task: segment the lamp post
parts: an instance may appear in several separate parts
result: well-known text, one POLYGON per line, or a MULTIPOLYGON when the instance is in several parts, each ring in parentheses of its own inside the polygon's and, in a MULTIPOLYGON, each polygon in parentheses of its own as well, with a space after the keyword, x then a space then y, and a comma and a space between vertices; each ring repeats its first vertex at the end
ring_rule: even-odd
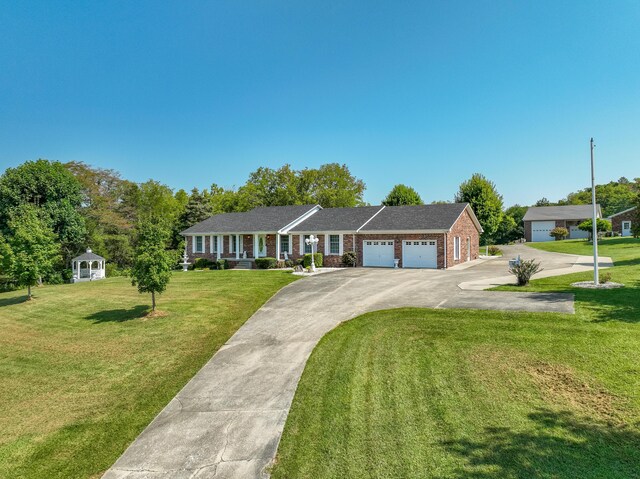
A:
POLYGON ((316 271, 314 253, 316 248, 319 241, 319 239, 313 235, 310 235, 309 238, 305 239, 306 244, 311 246, 311 271, 314 272, 316 271))
POLYGON ((598 254, 598 247, 597 224, 597 213, 596 198, 595 181, 594 158, 594 148, 595 146, 593 137, 590 141, 591 162, 592 206, 593 210, 592 225, 593 253, 594 261, 594 282, 595 286, 599 286, 598 254))

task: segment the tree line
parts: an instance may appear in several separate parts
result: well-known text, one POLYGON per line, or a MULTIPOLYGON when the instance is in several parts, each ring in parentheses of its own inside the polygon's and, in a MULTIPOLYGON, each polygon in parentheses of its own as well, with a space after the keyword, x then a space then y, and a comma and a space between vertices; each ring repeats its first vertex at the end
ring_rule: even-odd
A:
MULTIPOLYGON (((143 250, 149 250, 149 238, 161 239, 168 263, 176 263, 184 244, 179 232, 217 213, 248 211, 256 207, 310 204, 319 204, 324 207, 355 207, 364 205, 365 182, 351 174, 347 165, 331 163, 312 169, 294 170, 289 164, 276 169, 261 167, 250 173, 245 183, 237 188, 225 188, 214 183, 208 188, 176 191, 153 179, 139 184, 123 178, 117 171, 94 167, 81 162, 60 163, 40 159, 7 169, 0 177, 0 276, 25 286, 39 282, 60 283, 71 279, 70 260, 88 246, 106 258, 108 277, 141 265, 134 263, 143 250), (139 248, 144 242, 148 248, 139 248)), ((461 184, 452 201, 470 203, 483 227, 482 244, 505 243, 524 237, 522 219, 528 207, 516 204, 506 209, 494 183, 479 173, 461 184)), ((622 178, 616 182, 596 186, 598 198, 606 215, 639 204, 640 178, 633 181, 622 178)), ((382 203, 389 206, 425 204, 418 192, 410 186, 400 184, 394 186, 382 203)), ((555 204, 581 204, 590 202, 590 188, 569 195, 555 204)), ((553 203, 543 198, 536 205, 549 205, 553 203)))

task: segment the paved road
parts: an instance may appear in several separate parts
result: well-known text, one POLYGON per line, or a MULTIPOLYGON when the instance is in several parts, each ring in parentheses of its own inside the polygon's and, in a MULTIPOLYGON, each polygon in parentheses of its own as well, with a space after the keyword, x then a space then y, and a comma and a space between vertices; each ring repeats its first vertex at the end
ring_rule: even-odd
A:
MULTIPOLYGON (((105 475, 105 479, 212 478, 254 478, 266 476, 265 470, 273 459, 298 382, 308 357, 321 337, 340 323, 368 311, 407 306, 434 308, 457 308, 573 312, 573 297, 565 294, 537 294, 464 291, 458 287, 458 283, 484 280, 505 275, 507 258, 519 252, 531 253, 514 246, 502 259, 477 262, 471 267, 451 269, 447 271, 415 270, 350 269, 303 279, 285 287, 252 316, 195 376, 133 443, 105 475)), ((541 255, 546 271, 568 272, 575 264, 577 257, 545 253, 541 255)))

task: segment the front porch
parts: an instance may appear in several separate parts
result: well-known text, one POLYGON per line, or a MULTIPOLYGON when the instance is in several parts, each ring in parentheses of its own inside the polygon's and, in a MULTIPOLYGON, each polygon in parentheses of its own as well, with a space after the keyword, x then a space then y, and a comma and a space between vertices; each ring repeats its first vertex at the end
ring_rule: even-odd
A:
POLYGON ((282 261, 291 257, 291 239, 289 235, 283 236, 275 233, 236 233, 216 235, 193 235, 188 244, 188 254, 192 257, 205 257, 213 261, 218 260, 226 260, 231 262, 246 261, 254 262, 256 258, 272 257, 282 261))

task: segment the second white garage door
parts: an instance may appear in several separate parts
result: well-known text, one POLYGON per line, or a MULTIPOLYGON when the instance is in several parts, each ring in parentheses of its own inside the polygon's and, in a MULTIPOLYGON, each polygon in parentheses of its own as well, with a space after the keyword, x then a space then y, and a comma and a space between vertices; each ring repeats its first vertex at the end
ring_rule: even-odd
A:
POLYGON ((552 241, 555 239, 550 236, 550 232, 555 228, 555 221, 532 221, 531 225, 532 231, 532 242, 541 242, 552 241))
POLYGON ((363 241, 363 266, 367 267, 394 267, 394 241, 390 241, 363 241))
POLYGON ((437 268, 437 243, 433 240, 421 240, 419 241, 403 241, 403 268, 437 268))

